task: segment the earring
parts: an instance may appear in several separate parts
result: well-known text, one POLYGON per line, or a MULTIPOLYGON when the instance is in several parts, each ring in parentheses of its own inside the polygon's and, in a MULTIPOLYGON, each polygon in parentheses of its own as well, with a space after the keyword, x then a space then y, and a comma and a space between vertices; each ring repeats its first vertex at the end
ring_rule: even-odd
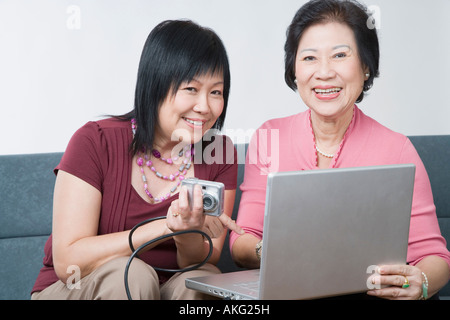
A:
POLYGON ((294 79, 294 83, 297 84, 297 79, 294 79))
POLYGON ((365 75, 368 79, 370 77, 370 73, 366 73, 365 75))

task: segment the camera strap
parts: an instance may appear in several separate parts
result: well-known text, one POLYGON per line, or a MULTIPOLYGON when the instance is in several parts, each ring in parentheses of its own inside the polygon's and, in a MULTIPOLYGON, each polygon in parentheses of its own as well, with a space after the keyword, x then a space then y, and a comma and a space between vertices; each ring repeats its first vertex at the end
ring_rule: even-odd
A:
POLYGON ((135 249, 132 243, 132 236, 135 231, 140 227, 151 222, 158 220, 164 219, 167 217, 163 216, 145 220, 139 223, 133 227, 130 231, 128 238, 130 248, 133 253, 132 254, 127 262, 124 274, 124 281, 126 293, 129 300, 132 300, 131 294, 129 290, 128 277, 129 268, 133 259, 138 256, 139 252, 140 252, 148 246, 158 241, 173 237, 179 235, 190 233, 195 233, 200 234, 208 240, 209 244, 209 252, 207 256, 203 261, 196 265, 189 267, 181 269, 167 269, 155 267, 152 268, 158 271, 163 271, 172 273, 192 271, 202 266, 207 263, 211 256, 213 251, 213 246, 212 239, 204 232, 200 230, 190 230, 180 231, 158 237, 147 242, 135 249))

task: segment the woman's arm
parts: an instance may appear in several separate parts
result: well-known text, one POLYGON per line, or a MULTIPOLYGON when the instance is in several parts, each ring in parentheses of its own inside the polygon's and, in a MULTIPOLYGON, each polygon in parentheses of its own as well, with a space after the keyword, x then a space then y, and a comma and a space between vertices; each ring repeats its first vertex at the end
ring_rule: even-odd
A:
POLYGON ((410 226, 408 252, 407 260, 410 265, 383 266, 380 268, 381 284, 391 285, 392 287, 368 292, 370 294, 390 299, 418 299, 422 293, 422 284, 425 279, 422 272, 425 274, 428 281, 428 296, 430 297, 438 292, 448 281, 450 274, 449 252, 446 247, 446 243, 440 232, 435 210, 430 182, 424 166, 417 152, 409 139, 406 139, 401 158, 399 163, 414 163, 416 166, 416 174, 414 188, 410 226), (401 288, 406 276, 411 285, 407 288, 401 288))
MULTIPOLYGON (((126 231, 104 235, 97 235, 102 198, 101 192, 86 182, 66 172, 59 170, 56 180, 55 186, 53 212, 53 228, 52 235, 53 261, 56 274, 64 283, 71 274, 67 272, 69 266, 75 265, 81 269, 81 278, 90 273, 104 263, 117 257, 130 255, 131 251, 128 244, 129 231, 126 231)), ((133 236, 135 248, 146 242, 148 238, 156 237, 170 232, 166 226, 165 221, 161 220, 145 225, 138 229, 133 236)))
POLYGON ((262 240, 251 234, 247 233, 242 235, 235 240, 233 247, 232 253, 232 257, 238 266, 251 269, 260 267, 260 261, 256 254, 256 245, 262 240))
POLYGON ((244 180, 240 187, 242 193, 236 223, 246 232, 242 236, 233 232, 230 235, 230 246, 232 253, 232 257, 238 266, 245 268, 259 268, 260 262, 256 254, 256 245, 263 237, 263 229, 266 191, 267 175, 271 170, 272 160, 266 156, 270 154, 275 155, 267 150, 272 150, 271 145, 268 146, 264 144, 269 142, 266 136, 267 129, 258 129, 253 136, 250 142, 246 156, 244 176, 244 180), (258 140, 259 134, 263 136, 258 140))
POLYGON ((449 279, 450 275, 450 271, 447 262, 443 259, 437 256, 428 256, 415 265, 427 276, 428 284, 428 296, 430 297, 437 293, 442 287, 446 285, 449 279))

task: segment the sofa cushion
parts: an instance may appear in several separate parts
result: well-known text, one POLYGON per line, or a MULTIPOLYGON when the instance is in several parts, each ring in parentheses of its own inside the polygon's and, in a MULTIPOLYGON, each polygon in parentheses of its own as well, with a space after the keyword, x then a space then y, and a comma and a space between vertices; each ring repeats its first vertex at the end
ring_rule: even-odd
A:
POLYGON ((30 293, 34 284, 39 271, 42 267, 43 255, 43 248, 48 236, 37 236, 13 238, 4 239, 0 239, 0 251, 2 255, 0 262, 0 277, 1 281, 0 300, 26 300, 30 299, 30 293))
POLYGON ((0 212, 0 238, 47 235, 51 232, 53 193, 55 178, 53 170, 59 162, 63 153, 51 153, 47 154, 14 155, 2 156, 0 168, 0 175, 1 179, 0 188, 1 199, 0 212))
POLYGON ((53 170, 60 161, 62 153, 48 153, 46 154, 11 155, 0 156, 0 252, 1 256, 0 263, 0 299, 30 299, 30 293, 42 264, 43 258, 43 247, 51 231, 52 221, 52 202, 55 177, 53 170))

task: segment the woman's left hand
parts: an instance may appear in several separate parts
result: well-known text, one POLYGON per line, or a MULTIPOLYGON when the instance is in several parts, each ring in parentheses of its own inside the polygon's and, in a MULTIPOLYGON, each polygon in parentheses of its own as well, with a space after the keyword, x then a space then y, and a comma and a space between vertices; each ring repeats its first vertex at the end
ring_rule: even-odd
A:
POLYGON ((370 295, 391 300, 418 300, 422 295, 422 273, 420 269, 414 266, 406 265, 384 265, 379 267, 377 271, 378 273, 371 276, 369 280, 372 284, 381 287, 380 289, 371 290, 366 293, 370 295), (382 287, 387 286, 389 287, 382 287))
POLYGON ((204 226, 203 225, 202 231, 212 238, 218 238, 223 235, 223 233, 225 229, 222 223, 219 219, 218 217, 205 215, 205 219, 204 226))
POLYGON ((221 214, 221 215, 217 217, 213 216, 206 216, 204 225, 203 230, 206 233, 212 238, 218 238, 223 235, 224 229, 228 229, 242 235, 244 232, 241 227, 237 225, 235 221, 225 214, 221 214))

